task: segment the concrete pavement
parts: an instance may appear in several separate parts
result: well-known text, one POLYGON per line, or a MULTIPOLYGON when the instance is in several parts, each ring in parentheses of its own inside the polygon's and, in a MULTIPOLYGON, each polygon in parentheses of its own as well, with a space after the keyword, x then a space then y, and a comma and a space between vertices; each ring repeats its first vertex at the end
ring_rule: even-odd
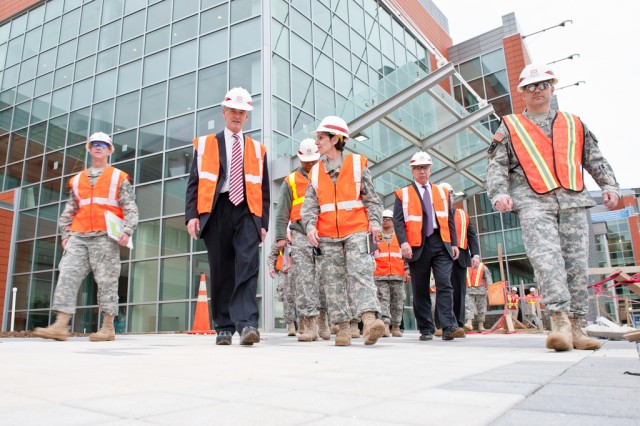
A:
POLYGON ((0 339, 0 425, 189 425, 193 424, 240 425, 520 425, 559 424, 566 425, 640 425, 640 376, 626 375, 625 371, 640 373, 640 359, 634 343, 606 341, 600 351, 551 352, 544 347, 545 335, 473 335, 450 342, 419 342, 416 333, 406 333, 403 338, 383 338, 376 345, 364 347, 361 339, 354 339, 351 347, 334 347, 333 341, 304 343, 282 334, 265 333, 262 342, 252 347, 241 347, 235 334, 233 346, 214 346, 215 337, 174 334, 118 335, 115 342, 92 343, 86 338, 72 338, 64 343, 37 339, 0 339))

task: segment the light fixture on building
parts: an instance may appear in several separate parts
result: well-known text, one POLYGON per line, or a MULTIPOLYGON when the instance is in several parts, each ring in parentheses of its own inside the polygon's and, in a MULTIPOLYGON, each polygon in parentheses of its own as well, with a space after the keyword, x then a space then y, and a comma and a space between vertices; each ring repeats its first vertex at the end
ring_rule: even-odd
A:
POLYGON ((359 142, 363 142, 369 139, 369 137, 362 133, 363 132, 359 133, 354 136, 353 137, 354 140, 359 142))
POLYGON ((553 89, 556 91, 560 90, 573 86, 578 86, 582 84, 585 84, 585 81, 577 81, 577 82, 557 88, 553 89))
POLYGON ((544 32, 553 28, 560 27, 564 27, 567 23, 571 23, 574 21, 570 20, 565 20, 560 23, 556 25, 550 27, 522 36, 522 39, 524 39, 533 35, 544 32))
POLYGON ((465 196, 465 192, 463 191, 459 191, 461 192, 454 192, 454 196, 457 197, 463 197, 465 196))
POLYGON ((580 54, 576 53, 577 54, 572 54, 564 58, 563 58, 549 62, 549 63, 546 64, 549 65, 560 62, 566 60, 572 60, 580 57, 580 54))

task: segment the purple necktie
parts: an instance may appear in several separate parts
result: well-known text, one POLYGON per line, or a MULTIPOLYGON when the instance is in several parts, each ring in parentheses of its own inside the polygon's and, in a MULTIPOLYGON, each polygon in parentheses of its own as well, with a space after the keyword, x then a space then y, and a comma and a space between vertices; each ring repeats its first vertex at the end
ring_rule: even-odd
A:
POLYGON ((423 185, 424 190, 423 195, 423 201, 425 209, 427 213, 426 234, 427 238, 433 234, 433 218, 431 217, 432 211, 431 199, 429 191, 426 185, 423 185))
POLYGON ((232 147, 232 161, 230 173, 230 180, 229 199, 231 203, 237 206, 244 200, 244 196, 242 174, 242 154, 239 136, 237 134, 233 134, 234 141, 232 147))

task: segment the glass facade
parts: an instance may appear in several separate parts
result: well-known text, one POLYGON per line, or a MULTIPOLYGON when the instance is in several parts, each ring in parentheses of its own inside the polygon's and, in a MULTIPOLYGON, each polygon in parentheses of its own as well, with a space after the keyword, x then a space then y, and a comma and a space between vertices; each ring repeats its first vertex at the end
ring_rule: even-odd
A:
MULTIPOLYGON (((48 0, 0 25, 0 190, 17 189, 17 225, 10 281, 18 290, 16 329, 28 329, 48 323, 61 249, 56 222, 68 196, 67 180, 88 165, 83 141, 95 130, 112 134, 115 149, 110 162, 132 177, 140 214, 139 226, 134 236, 134 250, 121 250, 122 269, 119 286, 120 310, 116 326, 119 332, 187 330, 191 328, 200 274, 209 272, 204 244, 189 238, 184 227, 184 201, 194 137, 223 130, 220 102, 229 87, 243 86, 252 94, 255 108, 244 131, 267 145, 270 159, 292 156, 300 139, 325 115, 338 114, 350 121, 429 74, 433 52, 382 2, 374 0, 91 0, 48 0)), ((417 149, 418 142, 448 127, 469 113, 438 86, 392 114, 390 119, 406 126, 404 134, 377 123, 365 129, 371 141, 367 144, 350 143, 349 149, 368 155, 375 163, 404 150, 417 149)), ((456 161, 485 149, 477 134, 490 138, 485 129, 466 130, 435 146, 434 170, 444 170, 456 161)), ((99 321, 95 285, 90 274, 81 287, 73 329, 77 331, 94 331, 99 321)), ((282 310, 272 282, 260 276, 258 292, 262 329, 282 327, 282 310)), ((384 196, 408 182, 409 172, 406 165, 375 174, 378 191, 384 196)), ((486 91, 500 95, 488 86, 499 79, 501 65, 488 56, 482 76, 489 82, 486 91)), ((484 164, 469 167, 482 180, 484 164)), ((467 177, 458 177, 460 187, 471 182, 467 177)), ((271 188, 279 188, 277 176, 271 188)), ((405 314, 407 324, 413 315, 405 314)))

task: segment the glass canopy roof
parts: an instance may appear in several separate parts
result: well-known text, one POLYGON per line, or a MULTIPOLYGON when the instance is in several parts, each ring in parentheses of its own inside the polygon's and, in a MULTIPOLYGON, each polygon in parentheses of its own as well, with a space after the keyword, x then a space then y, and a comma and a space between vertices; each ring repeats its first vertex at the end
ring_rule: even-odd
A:
MULTIPOLYGON (((346 120, 352 137, 345 148, 349 151, 362 154, 369 158, 369 164, 376 188, 387 207, 393 204, 393 191, 412 182, 412 177, 409 162, 411 156, 421 149, 428 152, 434 160, 431 182, 438 183, 445 181, 451 184, 456 192, 457 198, 468 197, 484 190, 486 159, 486 152, 492 136, 489 130, 479 122, 493 113, 493 107, 484 100, 478 99, 479 108, 472 112, 468 111, 437 84, 455 75, 459 79, 452 64, 448 63, 428 74, 414 63, 408 63, 377 82, 338 107, 336 114, 346 120)), ((309 136, 308 132, 301 132, 292 139, 298 141, 309 136)))

